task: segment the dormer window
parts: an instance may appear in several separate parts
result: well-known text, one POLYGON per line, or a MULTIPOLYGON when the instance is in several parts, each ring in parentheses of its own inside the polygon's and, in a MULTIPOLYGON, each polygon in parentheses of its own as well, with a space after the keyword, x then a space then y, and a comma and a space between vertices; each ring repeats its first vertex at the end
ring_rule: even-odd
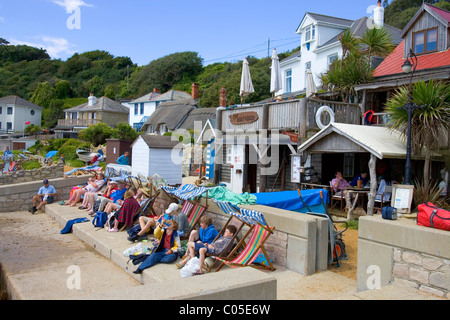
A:
POLYGON ((437 49, 437 28, 433 28, 433 29, 424 30, 422 31, 413 33, 413 45, 414 53, 417 54, 422 54, 436 51, 437 49))
POLYGON ((305 37, 304 42, 309 42, 315 39, 315 25, 310 25, 305 28, 305 37))

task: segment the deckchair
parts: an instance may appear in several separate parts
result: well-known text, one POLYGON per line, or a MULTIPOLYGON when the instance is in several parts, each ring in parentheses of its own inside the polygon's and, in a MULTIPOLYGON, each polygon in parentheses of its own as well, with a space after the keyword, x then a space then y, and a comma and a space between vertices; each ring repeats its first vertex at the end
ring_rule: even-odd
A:
MULTIPOLYGON (((221 262, 216 271, 219 271, 225 264, 233 268, 251 266, 257 268, 263 268, 271 270, 275 270, 275 269, 264 247, 265 242, 272 233, 275 228, 267 225, 263 216, 261 213, 254 211, 245 209, 241 209, 240 214, 234 213, 230 213, 237 218, 246 223, 253 226, 249 229, 249 233, 251 232, 250 238, 246 244, 244 249, 237 257, 230 261, 213 255, 213 258, 221 262), (258 265, 252 264, 261 253, 266 257, 267 265, 263 263, 258 265)), ((233 250, 230 254, 231 255, 235 253, 242 243, 245 243, 246 235, 233 250)))
MULTIPOLYGON (((140 207, 133 215, 133 225, 134 225, 137 219, 148 210, 149 210, 154 214, 152 215, 156 215, 156 214, 153 209, 153 205, 155 201, 158 196, 160 191, 158 190, 156 194, 151 198, 146 199, 145 201, 140 207)), ((120 230, 121 231, 123 231, 124 230, 126 226, 122 226, 120 230)))
POLYGON ((186 217, 189 217, 192 210, 195 204, 193 202, 186 200, 185 202, 184 200, 182 207, 180 211, 186 215, 186 217))
POLYGON ((189 225, 189 231, 182 237, 181 238, 185 239, 189 237, 189 235, 194 228, 196 224, 199 220, 200 218, 206 210, 207 207, 203 205, 196 203, 198 204, 195 204, 190 213, 188 217, 189 225))

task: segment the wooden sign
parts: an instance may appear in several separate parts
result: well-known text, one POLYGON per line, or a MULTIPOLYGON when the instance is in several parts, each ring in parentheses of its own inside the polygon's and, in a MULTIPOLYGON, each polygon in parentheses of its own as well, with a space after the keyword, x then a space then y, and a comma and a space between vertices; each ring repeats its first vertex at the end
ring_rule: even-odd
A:
POLYGON ((257 112, 253 111, 250 111, 246 112, 236 113, 229 116, 230 120, 230 122, 234 125, 247 124, 252 123, 258 120, 259 118, 257 112))

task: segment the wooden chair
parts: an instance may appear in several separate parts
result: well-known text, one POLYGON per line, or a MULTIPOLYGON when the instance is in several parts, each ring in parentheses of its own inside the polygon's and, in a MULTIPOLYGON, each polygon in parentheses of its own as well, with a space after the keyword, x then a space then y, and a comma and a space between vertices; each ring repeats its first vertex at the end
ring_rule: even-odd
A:
POLYGON ((383 205, 388 204, 391 202, 392 188, 392 186, 386 185, 382 193, 377 193, 376 196, 374 204, 374 209, 380 212, 382 211, 383 205), (378 198, 377 200, 377 196, 381 196, 378 198), (379 206, 375 206, 378 204, 379 204, 379 206))
POLYGON ((267 225, 261 213, 254 211, 245 209, 241 209, 240 214, 230 213, 245 223, 252 225, 246 235, 231 252, 230 255, 234 254, 237 250, 245 241, 249 233, 250 235, 249 239, 241 253, 237 257, 232 260, 227 260, 223 258, 215 256, 213 258, 221 262, 216 271, 219 271, 225 264, 234 268, 250 266, 257 268, 262 268, 271 270, 275 270, 275 269, 264 247, 264 245, 268 238, 272 235, 275 228, 267 225), (267 265, 263 263, 257 265, 253 263, 261 253, 264 255, 267 265))
POLYGON ((332 210, 339 202, 340 204, 340 210, 343 211, 344 211, 345 206, 346 202, 344 195, 344 192, 342 191, 335 192, 332 185, 331 180, 330 182, 330 203, 332 210))

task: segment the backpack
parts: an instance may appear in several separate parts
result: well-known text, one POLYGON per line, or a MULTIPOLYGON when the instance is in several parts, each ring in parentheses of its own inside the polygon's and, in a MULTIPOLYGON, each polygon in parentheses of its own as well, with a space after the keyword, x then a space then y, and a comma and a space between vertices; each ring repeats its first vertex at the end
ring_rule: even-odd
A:
POLYGON ((107 213, 102 211, 98 211, 95 216, 92 222, 95 227, 98 227, 103 228, 108 218, 107 213))
POLYGON ((417 217, 417 224, 423 226, 444 230, 450 231, 450 211, 437 207, 433 204, 429 202, 418 205, 419 211, 417 217))
POLYGON ((397 218, 397 209, 393 207, 389 206, 386 206, 382 208, 382 217, 383 219, 392 220, 396 220, 397 218))

